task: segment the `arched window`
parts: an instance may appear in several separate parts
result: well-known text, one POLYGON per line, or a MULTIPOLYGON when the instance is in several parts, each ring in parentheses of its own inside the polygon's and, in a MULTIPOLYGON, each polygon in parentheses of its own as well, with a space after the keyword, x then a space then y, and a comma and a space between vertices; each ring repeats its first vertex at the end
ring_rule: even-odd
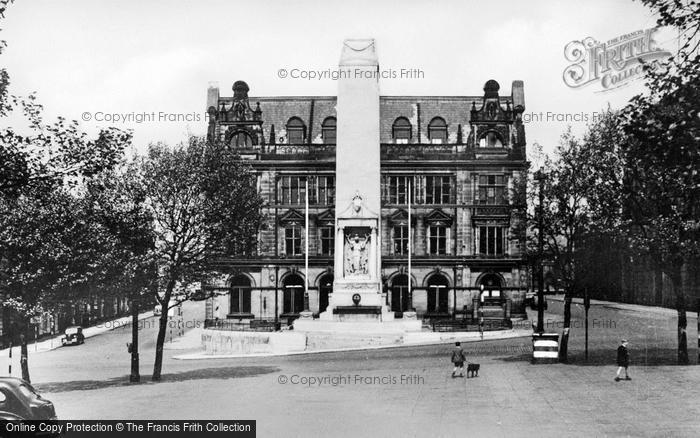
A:
POLYGON ((332 293, 333 287, 333 282, 334 278, 332 274, 326 274, 320 278, 319 283, 319 312, 323 312, 327 309, 329 302, 329 297, 332 293))
POLYGON ((296 274, 289 274, 283 281, 283 291, 284 295, 283 306, 283 312, 287 314, 296 314, 301 313, 304 309, 304 281, 300 275, 296 274))
POLYGON ((436 117, 431 120, 428 126, 428 134, 429 138, 432 143, 447 143, 447 125, 444 119, 440 117, 436 117))
POLYGON ((484 301, 484 297, 501 297, 501 289, 503 286, 502 278, 498 275, 493 273, 489 273, 482 276, 478 283, 478 284, 482 291, 481 294, 481 301, 484 301))
POLYGON ((251 286, 249 278, 244 275, 237 275, 232 279, 230 288, 230 314, 251 313, 251 286))
POLYGON ((428 313, 448 313, 449 280, 440 273, 435 273, 427 280, 427 293, 428 313))
POLYGON ((394 122, 392 128, 392 137, 396 143, 407 143, 412 137, 412 126, 409 120, 404 117, 398 117, 394 122))
POLYGON ((287 140, 288 144, 303 144, 305 140, 306 130, 305 126, 302 120, 297 117, 292 117, 288 122, 286 126, 287 136, 287 140))
POLYGON ((328 144, 335 144, 336 142, 337 122, 335 117, 327 117, 322 124, 322 133, 323 143, 328 144))
POLYGON ((490 131, 480 138, 479 147, 494 148, 503 148, 503 143, 500 137, 495 131, 490 131))
POLYGON ((252 140, 251 136, 247 133, 243 131, 239 131, 234 134, 231 138, 230 147, 235 148, 242 148, 244 149, 252 147, 252 140))

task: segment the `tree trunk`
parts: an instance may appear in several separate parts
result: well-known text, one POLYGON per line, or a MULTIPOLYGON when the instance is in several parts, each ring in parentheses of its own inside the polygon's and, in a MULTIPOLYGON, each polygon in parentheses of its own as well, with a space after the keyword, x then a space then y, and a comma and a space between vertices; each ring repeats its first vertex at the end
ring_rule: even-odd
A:
POLYGON ((571 313, 572 295, 571 291, 567 290, 564 299, 564 327, 561 339, 559 354, 559 361, 563 363, 568 363, 568 341, 571 322, 571 313))
POLYGON ((137 293, 132 292, 131 299, 132 326, 131 361, 131 367, 130 382, 140 382, 139 362, 138 343, 138 318, 139 314, 137 293))
MULTIPOLYGON (((30 378, 28 364, 28 349, 26 337, 25 333, 20 334, 21 350, 20 362, 21 366, 22 378, 24 380, 28 383, 31 383, 30 378)), ((25 332, 27 327, 26 323, 22 330, 25 332)))
POLYGON ((167 284, 163 300, 161 302, 161 313, 159 321, 159 329, 156 344, 156 349, 152 381, 160 381, 161 379, 162 362, 163 354, 163 347, 167 331, 169 304, 170 298, 175 285, 175 280, 171 279, 167 284))
POLYGON ((681 266, 673 266, 669 274, 676 299, 678 318, 677 339, 678 337, 678 364, 685 365, 689 363, 689 357, 687 343, 687 327, 686 302, 684 290, 682 282, 681 266))

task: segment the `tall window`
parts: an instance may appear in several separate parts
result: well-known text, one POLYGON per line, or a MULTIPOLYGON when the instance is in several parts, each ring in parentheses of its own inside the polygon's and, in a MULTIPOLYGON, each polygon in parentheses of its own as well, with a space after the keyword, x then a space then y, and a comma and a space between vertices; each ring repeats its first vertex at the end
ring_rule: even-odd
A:
POLYGON ((450 203, 451 183, 451 178, 448 176, 427 176, 425 190, 426 190, 425 201, 428 204, 445 204, 450 203))
POLYGON ((387 199, 388 203, 393 204, 406 204, 408 199, 408 191, 409 181, 411 184, 411 200, 414 201, 415 197, 415 185, 411 176, 389 176, 389 199, 387 199))
POLYGON ((304 143, 306 130, 304 124, 301 119, 294 117, 288 121, 286 128, 287 132, 287 139, 289 144, 300 144, 304 143))
POLYGON ((230 313, 251 313, 251 294, 250 281, 245 275, 238 275, 231 281, 230 298, 230 313))
POLYGON ((316 179, 317 182, 316 187, 316 198, 312 202, 325 205, 334 205, 335 184, 335 176, 318 176, 316 179))
POLYGON ((252 148, 252 140, 251 136, 247 133, 242 131, 236 133, 231 137, 230 146, 233 148, 252 148))
POLYGON ((322 133, 323 143, 328 144, 335 144, 336 142, 337 122, 335 117, 328 117, 323 121, 322 126, 322 133))
POLYGON ((290 226, 285 229, 285 254, 292 256, 301 255, 302 253, 301 242, 302 244, 302 238, 301 227, 297 226, 290 226))
POLYGON ((392 137, 395 141, 395 143, 408 143, 412 136, 412 126, 409 120, 404 117, 398 117, 394 122, 392 128, 392 137))
POLYGON ((439 117, 435 117, 430 121, 428 128, 428 135, 431 143, 447 143, 447 125, 444 119, 439 117))
POLYGON ((396 255, 408 255, 408 226, 402 225, 404 226, 393 226, 393 253, 396 255))
POLYGON ((430 226, 428 229, 428 242, 429 244, 428 253, 432 255, 442 255, 447 254, 447 244, 448 240, 447 236, 448 232, 448 228, 443 226, 430 226))
POLYGON ((502 175, 479 175, 479 203, 482 204, 495 205, 504 204, 506 200, 505 195, 505 177, 502 175))
POLYGON ((306 177, 302 176, 281 176, 280 192, 280 202, 283 204, 305 204, 305 183, 306 177))
POLYGON ((483 136, 480 140, 479 145, 481 147, 495 148, 499 148, 503 147, 503 143, 499 137, 495 132, 490 131, 483 136))
POLYGON ((323 255, 334 255, 334 227, 320 227, 321 253, 323 255))
POLYGON ((478 228, 480 234, 479 243, 480 253, 486 255, 495 256, 499 256, 504 254, 505 241, 504 237, 504 228, 497 226, 483 226, 478 228))

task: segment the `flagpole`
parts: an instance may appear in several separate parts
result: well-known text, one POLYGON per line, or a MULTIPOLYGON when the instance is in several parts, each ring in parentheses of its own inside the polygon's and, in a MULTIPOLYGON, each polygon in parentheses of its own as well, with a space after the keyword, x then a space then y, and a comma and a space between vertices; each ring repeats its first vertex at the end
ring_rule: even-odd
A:
POLYGON ((408 183, 408 198, 407 202, 408 208, 408 283, 408 292, 409 306, 407 310, 410 311, 412 307, 412 295, 411 286, 412 282, 411 279, 412 245, 411 220, 411 181, 409 178, 408 183))
POLYGON ((309 248, 309 204, 308 181, 308 176, 305 180, 305 247, 305 274, 304 305, 304 311, 309 311, 309 305, 308 282, 308 270, 309 260, 308 256, 309 248))

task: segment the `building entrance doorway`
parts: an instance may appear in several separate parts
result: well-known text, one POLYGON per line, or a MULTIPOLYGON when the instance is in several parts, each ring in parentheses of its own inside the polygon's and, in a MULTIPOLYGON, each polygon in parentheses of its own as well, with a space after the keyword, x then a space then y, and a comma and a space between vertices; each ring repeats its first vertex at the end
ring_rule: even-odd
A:
POLYGON ((428 279, 427 288, 427 306, 428 304, 427 313, 448 313, 449 281, 443 274, 434 274, 428 279))
POLYGON ((283 281, 283 292, 284 296, 283 303, 283 313, 288 314, 296 314, 301 313, 304 309, 304 280, 297 274, 290 274, 283 281))
POLYGON ((391 285, 391 310, 397 313, 397 316, 402 316, 403 312, 407 311, 412 307, 410 301, 408 290, 408 276, 405 274, 400 274, 395 276, 391 285))

